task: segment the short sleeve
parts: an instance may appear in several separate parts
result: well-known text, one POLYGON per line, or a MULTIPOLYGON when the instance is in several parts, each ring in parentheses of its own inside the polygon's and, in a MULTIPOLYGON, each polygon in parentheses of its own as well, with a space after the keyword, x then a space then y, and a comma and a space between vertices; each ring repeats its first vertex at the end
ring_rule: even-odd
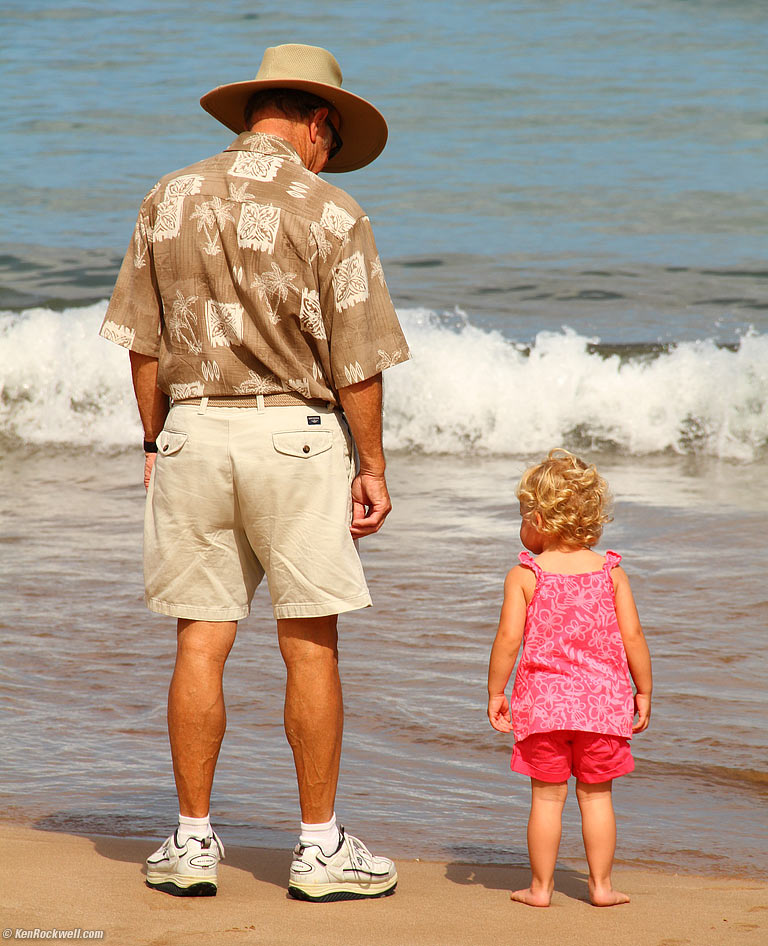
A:
POLYGON ((153 357, 159 356, 163 314, 163 307, 157 283, 152 252, 151 227, 143 207, 138 217, 133 236, 123 261, 99 335, 133 351, 153 357))
POLYGON ((406 361, 411 356, 386 285, 368 216, 360 216, 348 231, 322 286, 321 301, 323 312, 328 313, 330 358, 334 387, 341 388, 367 379, 394 365, 406 361))

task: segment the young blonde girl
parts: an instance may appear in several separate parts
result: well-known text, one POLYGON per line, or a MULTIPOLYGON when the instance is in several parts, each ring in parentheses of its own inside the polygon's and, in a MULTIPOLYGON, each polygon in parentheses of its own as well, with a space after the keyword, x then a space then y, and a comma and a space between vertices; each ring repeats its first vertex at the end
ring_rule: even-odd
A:
POLYGON ((531 777, 532 798, 527 837, 532 874, 529 888, 512 892, 512 899, 535 907, 550 905, 568 778, 574 773, 589 874, 589 900, 598 907, 629 902, 628 896, 613 889, 611 875, 617 837, 611 792, 613 779, 634 769, 628 739, 649 726, 652 685, 651 661, 628 580, 617 553, 608 550, 604 557, 592 550, 609 518, 607 485, 594 468, 564 450, 552 450, 546 460, 525 472, 517 492, 522 520, 519 538, 527 550, 506 577, 499 626, 490 657, 488 717, 496 731, 516 734, 511 769, 531 777), (510 700, 504 694, 522 642, 523 651, 510 700), (637 691, 633 697, 630 675, 637 691))

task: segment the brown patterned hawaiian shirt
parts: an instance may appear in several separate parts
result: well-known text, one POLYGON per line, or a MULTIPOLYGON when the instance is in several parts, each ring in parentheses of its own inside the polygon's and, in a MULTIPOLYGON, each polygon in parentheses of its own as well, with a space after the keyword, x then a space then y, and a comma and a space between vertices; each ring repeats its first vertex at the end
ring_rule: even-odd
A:
POLYGON ((305 168, 294 148, 280 137, 249 132, 240 135, 226 151, 163 178, 143 200, 130 247, 123 262, 100 334, 124 347, 159 359, 159 386, 175 400, 192 397, 267 394, 289 391, 337 403, 337 389, 367 379, 410 356, 387 289, 368 217, 347 194, 305 168))

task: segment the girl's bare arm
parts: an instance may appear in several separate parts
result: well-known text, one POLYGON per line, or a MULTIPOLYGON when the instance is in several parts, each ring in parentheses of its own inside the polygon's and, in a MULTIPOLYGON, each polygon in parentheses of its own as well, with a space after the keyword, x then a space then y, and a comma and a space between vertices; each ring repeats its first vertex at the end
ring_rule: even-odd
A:
POLYGON ((497 632, 491 652, 488 676, 488 717, 493 728, 501 732, 510 732, 512 728, 510 709, 505 690, 516 661, 524 631, 527 605, 524 584, 530 574, 529 570, 516 566, 507 575, 504 587, 504 598, 497 632))
POLYGON ((648 727, 651 713, 652 673, 650 653, 643 633, 628 577, 620 566, 613 570, 617 619, 631 675, 636 688, 635 707, 638 718, 633 727, 633 732, 642 732, 648 727))

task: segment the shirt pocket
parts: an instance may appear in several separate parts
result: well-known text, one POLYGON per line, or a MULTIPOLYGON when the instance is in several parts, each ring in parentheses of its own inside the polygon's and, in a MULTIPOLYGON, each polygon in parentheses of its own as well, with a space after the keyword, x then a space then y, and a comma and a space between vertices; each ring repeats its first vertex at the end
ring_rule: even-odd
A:
POLYGON ((169 430, 162 430, 157 439, 158 455, 164 457, 176 455, 182 450, 188 439, 188 434, 169 430))
POLYGON ((278 453, 302 459, 309 459, 330 450, 333 444, 333 439, 331 431, 294 431, 276 432, 271 435, 274 448, 278 453))

